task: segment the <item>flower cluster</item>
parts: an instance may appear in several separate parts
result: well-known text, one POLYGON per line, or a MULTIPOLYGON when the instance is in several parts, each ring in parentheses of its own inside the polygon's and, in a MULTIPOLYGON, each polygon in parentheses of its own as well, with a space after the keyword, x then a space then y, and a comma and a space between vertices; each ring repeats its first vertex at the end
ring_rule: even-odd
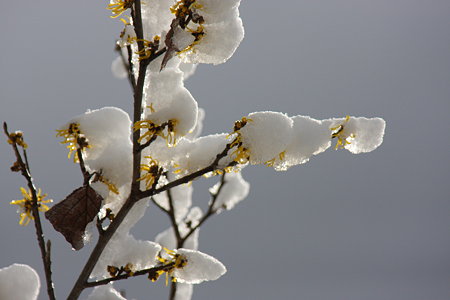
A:
MULTIPOLYGON (((23 198, 19 200, 14 200, 9 203, 12 205, 19 205, 18 213, 20 214, 20 219, 19 224, 24 226, 28 225, 31 220, 34 220, 33 209, 33 196, 32 192, 21 187, 20 189, 23 196, 23 198)), ((47 196, 47 194, 41 194, 41 190, 40 188, 36 194, 36 204, 38 211, 44 212, 50 209, 45 203, 50 203, 54 201, 51 199, 44 200, 47 196)))

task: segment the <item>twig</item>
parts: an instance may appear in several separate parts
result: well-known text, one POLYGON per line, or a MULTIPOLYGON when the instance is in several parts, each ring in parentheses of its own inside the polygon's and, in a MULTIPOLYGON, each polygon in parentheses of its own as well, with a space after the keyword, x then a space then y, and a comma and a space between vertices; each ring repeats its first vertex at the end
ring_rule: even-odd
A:
POLYGON ((154 198, 155 197, 150 197, 150 199, 157 207, 163 211, 163 212, 168 214, 169 212, 157 202, 154 198))
MULTIPOLYGON (((226 157, 234 142, 230 142, 232 143, 227 144, 223 151, 217 155, 215 159, 211 165, 185 176, 171 182, 161 187, 154 190, 148 190, 140 193, 138 197, 140 199, 147 197, 150 197, 154 195, 165 191, 182 184, 187 183, 205 174, 213 171, 218 169, 219 162, 222 158, 226 157)), ((227 166, 233 166, 237 163, 232 162, 227 166)))
MULTIPOLYGON (((54 293, 53 282, 52 283, 51 259, 50 254, 51 250, 51 244, 49 240, 46 248, 44 236, 38 208, 38 199, 35 186, 34 186, 30 171, 27 157, 25 148, 23 147, 25 162, 23 160, 16 143, 13 141, 12 145, 17 161, 20 166, 20 170, 22 175, 26 180, 27 184, 32 196, 32 202, 31 208, 34 219, 36 234, 39 246, 41 252, 41 256, 44 266, 44 270, 46 279, 47 287, 47 292, 50 300, 56 300, 54 293)), ((9 140, 11 137, 9 133, 6 122, 3 122, 3 129, 9 140)))
POLYGON ((168 214, 171 221, 172 226, 177 240, 177 248, 180 248, 182 243, 182 238, 179 230, 177 220, 176 222, 175 210, 172 194, 170 189, 166 191, 168 199, 169 205, 169 209, 168 214))
POLYGON ((217 191, 213 196, 212 194, 212 199, 209 205, 208 211, 207 212, 200 220, 197 225, 190 229, 190 230, 182 239, 181 247, 184 243, 198 228, 200 228, 201 227, 203 223, 213 215, 216 214, 217 210, 213 208, 215 204, 222 189, 226 182, 225 179, 225 173, 224 173, 221 178, 220 186, 219 187, 217 191))
POLYGON ((177 282, 171 282, 170 292, 169 296, 169 300, 174 300, 175 298, 176 293, 177 289, 177 282))
POLYGON ((104 285, 111 282, 127 279, 131 277, 135 277, 149 274, 149 277, 156 277, 158 271, 171 269, 175 264, 175 262, 172 262, 167 264, 156 267, 141 270, 134 272, 133 271, 133 275, 126 274, 122 274, 114 277, 107 278, 102 280, 90 282, 86 282, 85 286, 88 288, 97 286, 104 285))

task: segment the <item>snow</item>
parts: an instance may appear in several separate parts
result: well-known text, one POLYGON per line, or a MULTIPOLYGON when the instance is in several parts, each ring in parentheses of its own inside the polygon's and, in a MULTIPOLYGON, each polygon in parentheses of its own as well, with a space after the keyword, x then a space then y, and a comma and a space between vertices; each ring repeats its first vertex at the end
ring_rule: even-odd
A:
POLYGON ((95 287, 88 297, 88 299, 86 300, 125 300, 127 299, 122 296, 121 296, 119 292, 115 290, 112 284, 109 284, 101 286, 95 287))
POLYGON ((224 0, 220 1, 214 0, 197 0, 193 10, 198 14, 203 17, 202 30, 204 34, 198 41, 192 44, 191 49, 179 53, 180 58, 185 62, 192 63, 197 63, 220 64, 226 62, 234 53, 242 40, 244 36, 244 30, 241 18, 240 19, 238 8, 241 1, 231 0, 224 0))
POLYGON ((344 148, 354 154, 371 152, 381 145, 384 135, 386 125, 384 120, 380 118, 351 117, 345 122, 345 118, 324 120, 325 123, 330 124, 330 128, 340 125, 344 126, 341 133, 341 138, 348 141, 344 148))
POLYGON ((248 121, 246 125, 239 130, 243 148, 248 149, 250 157, 249 162, 252 164, 260 164, 277 158, 281 152, 285 150, 291 140, 293 120, 286 115, 278 112, 265 111, 263 112, 254 112, 245 117, 248 121))
POLYGON ((177 69, 168 68, 156 73, 150 72, 148 78, 147 85, 145 89, 145 96, 147 108, 145 118, 155 124, 160 125, 170 120, 175 124, 174 129, 175 137, 178 138, 185 135, 194 129, 197 121, 198 109, 197 103, 188 90, 184 87, 183 80, 183 72, 177 69))
POLYGON ((302 116, 298 116, 292 117, 293 123, 292 138, 284 153, 284 159, 277 159, 275 163, 274 168, 279 171, 284 171, 292 166, 305 163, 309 160, 311 156, 319 154, 331 146, 331 133, 328 125, 319 120, 314 119, 308 116, 302 116))
POLYGON ((181 248, 176 251, 178 255, 179 254, 183 255, 187 259, 187 263, 184 267, 179 269, 175 269, 173 275, 177 280, 177 282, 185 283, 196 284, 206 281, 215 280, 222 276, 222 275, 226 273, 226 269, 224 265, 219 261, 213 257, 199 251, 181 248))
POLYGON ((193 292, 193 285, 191 284, 181 283, 177 283, 177 289, 175 295, 175 300, 189 300, 192 298, 193 292))
POLYGON ((219 192, 213 207, 214 211, 221 212, 223 209, 228 210, 232 209, 235 205, 247 197, 250 188, 250 184, 242 178, 241 172, 231 172, 225 174, 225 181, 219 193, 220 181, 216 184, 209 190, 211 194, 215 195, 219 192))
POLYGON ((192 48, 188 51, 181 52, 179 56, 183 62, 190 63, 204 63, 217 65, 226 62, 234 53, 242 40, 244 36, 244 31, 241 18, 235 18, 235 19, 224 21, 220 23, 204 24, 203 26, 205 35, 197 42, 193 44, 192 48))
MULTIPOLYGON (((225 149, 226 145, 230 142, 227 138, 228 134, 223 133, 221 134, 208 135, 192 140, 194 141, 184 140, 180 141, 178 148, 179 154, 175 159, 175 163, 181 175, 191 173, 211 165, 219 154, 225 149)), ((220 165, 224 167, 231 162, 231 157, 226 157, 220 160, 220 165)))
POLYGON ((130 211, 106 247, 96 265, 90 277, 103 278, 111 277, 105 268, 109 265, 115 266, 117 267, 124 266, 129 263, 133 264, 136 270, 148 268, 155 266, 157 263, 156 257, 161 250, 161 246, 158 244, 150 241, 136 240, 133 235, 129 233, 130 229, 144 216, 148 203, 149 199, 143 199, 136 203, 130 211))
POLYGON ((21 264, 14 264, 7 267, 0 269, 0 299, 29 300, 33 300, 37 299, 39 292, 40 286, 40 282, 39 277, 37 273, 34 269, 27 265, 21 264))
MULTIPOLYGON (((191 184, 182 184, 170 190, 170 193, 172 198, 172 202, 174 206, 175 214, 175 218, 177 222, 180 222, 186 215, 192 203, 192 197, 193 189, 191 184)), ((166 210, 169 210, 169 200, 167 192, 164 192, 153 196, 155 201, 166 210)))
POLYGON ((63 128, 68 128, 70 123, 78 123, 81 132, 87 138, 90 148, 85 149, 84 161, 88 170, 99 172, 108 180, 114 184, 118 188, 130 182, 132 175, 132 154, 131 131, 131 121, 127 113, 120 109, 115 107, 106 107, 96 110, 89 110, 85 113, 74 118, 63 128))

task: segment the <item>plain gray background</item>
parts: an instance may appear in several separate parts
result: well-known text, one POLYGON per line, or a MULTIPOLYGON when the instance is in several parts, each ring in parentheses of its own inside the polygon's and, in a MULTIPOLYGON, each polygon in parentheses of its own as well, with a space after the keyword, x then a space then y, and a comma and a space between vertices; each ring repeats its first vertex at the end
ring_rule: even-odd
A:
MULTIPOLYGON (((450 134, 450 0, 342 0, 260 1, 244 0, 240 10, 246 32, 245 39, 228 63, 218 66, 200 66, 187 85, 201 107, 206 109, 205 134, 230 131, 234 121, 252 111, 271 110, 312 116, 319 119, 349 115, 385 118, 387 125, 385 139, 381 147, 370 154, 353 155, 345 151, 329 150, 305 164, 280 173, 264 167, 245 168, 244 176, 251 184, 250 196, 233 210, 212 218, 201 230, 199 249, 220 259, 228 267, 228 273, 217 281, 196 286, 193 299, 418 300, 450 300, 450 164, 449 160, 450 134)), ((59 145, 54 130, 71 118, 89 109, 115 105, 131 113, 131 93, 127 82, 114 79, 110 71, 114 42, 121 28, 121 22, 108 18, 107 1, 36 1, 25 0, 5 2, 0 14, 0 25, 2 29, 0 77, 1 120, 7 120, 11 129, 24 129, 35 183, 57 202, 82 183, 79 168, 68 159, 64 146, 59 145)), ((15 208, 7 203, 20 197, 19 187, 25 185, 24 179, 8 170, 14 159, 10 148, 3 137, 0 146, 0 172, 2 196, 0 206, 0 268, 16 262, 29 264, 42 274, 42 265, 32 225, 20 228, 15 208)), ((53 243, 54 275, 57 297, 63 300, 86 259, 90 246, 75 254, 59 234, 45 224, 45 231, 53 243)), ((168 292, 162 281, 156 284, 142 278, 129 280, 117 288, 125 288, 130 299, 166 299, 168 292)), ((168 219, 153 206, 133 232, 138 238, 151 239, 170 224, 168 219)), ((214 184, 213 179, 195 182, 195 203, 204 207, 209 199, 206 188, 214 184)), ((43 288, 39 299, 46 299, 43 288)))

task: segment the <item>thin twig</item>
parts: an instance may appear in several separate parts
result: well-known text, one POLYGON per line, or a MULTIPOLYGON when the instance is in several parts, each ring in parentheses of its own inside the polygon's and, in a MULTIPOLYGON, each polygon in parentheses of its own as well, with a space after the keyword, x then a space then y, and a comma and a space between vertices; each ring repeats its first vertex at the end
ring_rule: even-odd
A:
POLYGON ((156 277, 158 271, 171 269, 175 264, 175 262, 172 262, 167 264, 156 267, 141 270, 134 272, 133 271, 133 275, 125 274, 118 275, 114 277, 107 278, 102 280, 90 282, 86 282, 85 286, 89 288, 97 286, 104 285, 111 282, 127 279, 131 277, 135 277, 149 274, 149 277, 156 277))
POLYGON ((150 199, 159 209, 163 211, 163 212, 168 214, 168 211, 157 202, 154 197, 150 197, 150 199))
MULTIPOLYGON (((33 183, 32 177, 29 170, 28 158, 25 163, 16 144, 13 140, 12 146, 17 160, 17 162, 20 166, 20 170, 22 175, 26 180, 27 184, 32 196, 32 203, 31 208, 34 219, 36 234, 39 246, 41 252, 41 256, 44 266, 44 270, 46 279, 47 287, 47 292, 50 300, 56 300, 54 293, 52 278, 50 250, 50 243, 47 244, 47 250, 45 243, 45 238, 44 236, 38 208, 38 199, 36 189, 33 183)), ((10 140, 10 134, 9 134, 6 122, 3 122, 3 128, 5 133, 10 140)), ((23 147, 24 157, 26 157, 26 151, 23 147)))
POLYGON ((212 195, 212 199, 209 205, 208 211, 207 212, 200 220, 196 226, 192 227, 188 233, 182 238, 182 242, 182 246, 186 240, 199 228, 200 228, 205 221, 209 219, 212 215, 216 214, 217 210, 214 207, 215 204, 222 189, 226 182, 225 179, 225 173, 224 173, 221 178, 220 185, 216 193, 212 195))
POLYGON ((177 221, 176 220, 174 203, 171 191, 171 189, 170 189, 166 191, 168 199, 169 205, 169 209, 168 214, 171 221, 172 226, 177 240, 177 248, 180 248, 182 243, 182 238, 179 230, 177 221))
MULTIPOLYGON (((149 190, 141 192, 138 197, 140 199, 153 196, 153 195, 158 194, 179 185, 187 183, 203 175, 216 170, 219 168, 219 162, 222 158, 226 157, 234 142, 230 142, 232 143, 227 144, 223 151, 217 155, 214 161, 208 166, 204 168, 185 176, 171 182, 161 187, 154 190, 149 190)), ((235 165, 234 161, 227 166, 233 166, 235 165)))

